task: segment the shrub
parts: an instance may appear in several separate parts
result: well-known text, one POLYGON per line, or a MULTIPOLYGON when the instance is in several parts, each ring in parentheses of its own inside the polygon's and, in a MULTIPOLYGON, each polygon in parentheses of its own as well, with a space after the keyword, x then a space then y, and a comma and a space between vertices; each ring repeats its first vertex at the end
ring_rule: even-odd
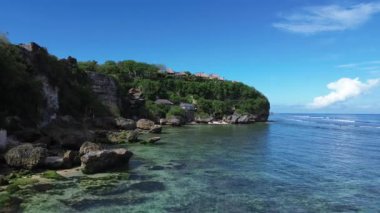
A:
POLYGON ((166 115, 166 117, 170 117, 177 116, 184 118, 186 113, 185 110, 184 111, 181 107, 177 106, 172 106, 166 115))

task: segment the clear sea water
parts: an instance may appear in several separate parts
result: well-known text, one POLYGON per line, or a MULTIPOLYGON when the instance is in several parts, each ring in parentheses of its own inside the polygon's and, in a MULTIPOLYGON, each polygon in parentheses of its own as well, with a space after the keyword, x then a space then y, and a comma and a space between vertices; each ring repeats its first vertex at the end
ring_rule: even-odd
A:
POLYGON ((248 125, 198 125, 179 128, 166 128, 159 145, 149 146, 137 144, 128 146, 135 154, 130 163, 129 178, 102 183, 92 188, 84 188, 79 178, 56 183, 56 188, 33 195, 25 205, 26 212, 208 212, 380 212, 380 115, 277 114, 270 117, 271 122, 248 125))

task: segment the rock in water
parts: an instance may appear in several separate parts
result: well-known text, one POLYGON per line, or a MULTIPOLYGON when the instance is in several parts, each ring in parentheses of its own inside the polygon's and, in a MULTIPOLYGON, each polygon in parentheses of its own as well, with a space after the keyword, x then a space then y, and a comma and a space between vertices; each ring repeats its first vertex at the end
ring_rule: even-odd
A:
POLYGON ((95 143, 90 142, 86 141, 88 142, 83 143, 81 147, 80 146, 79 155, 81 156, 86 154, 90 152, 94 152, 99 151, 103 148, 101 146, 95 143))
POLYGON ((146 119, 141 119, 137 121, 137 128, 145 130, 149 130, 155 125, 153 121, 146 119))
POLYGON ((8 165, 14 167, 18 167, 28 169, 33 169, 43 164, 45 159, 47 155, 47 149, 45 148, 39 147, 35 147, 31 144, 23 144, 9 150, 5 155, 4 157, 8 165))
POLYGON ((100 172, 103 172, 116 167, 126 165, 133 154, 133 153, 123 148, 118 148, 120 149, 102 150, 103 151, 90 152, 86 154, 81 157, 82 167, 82 169, 83 173, 88 174, 92 174, 100 172))
POLYGON ((155 125, 151 127, 150 132, 153 133, 161 133, 162 129, 162 126, 160 125, 155 125))
POLYGON ((119 118, 115 118, 115 120, 117 128, 125 130, 132 130, 136 129, 136 123, 135 121, 130 119, 126 119, 122 117, 117 117, 119 118))
POLYGON ((181 126, 182 123, 180 118, 176 116, 174 116, 172 117, 167 120, 167 124, 169 124, 173 126, 181 126))
POLYGON ((130 142, 137 142, 138 140, 139 131, 135 130, 130 132, 129 132, 127 137, 127 141, 130 142))
POLYGON ((151 137, 153 138, 149 138, 147 141, 147 142, 152 144, 155 143, 160 140, 160 137, 151 137))

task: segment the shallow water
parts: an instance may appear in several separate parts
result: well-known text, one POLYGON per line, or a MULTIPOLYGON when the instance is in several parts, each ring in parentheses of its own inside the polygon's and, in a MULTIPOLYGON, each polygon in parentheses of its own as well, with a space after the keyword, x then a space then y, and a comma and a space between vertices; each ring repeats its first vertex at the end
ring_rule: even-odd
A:
POLYGON ((368 212, 380 212, 380 115, 304 115, 280 114, 271 117, 272 122, 249 125, 199 125, 180 128, 166 128, 159 144, 153 146, 136 144, 127 146, 136 154, 130 162, 129 178, 96 182, 88 182, 79 178, 57 183, 54 189, 34 194, 24 206, 27 212, 71 212, 75 211, 90 212, 251 212, 353 212, 361 211, 368 212))

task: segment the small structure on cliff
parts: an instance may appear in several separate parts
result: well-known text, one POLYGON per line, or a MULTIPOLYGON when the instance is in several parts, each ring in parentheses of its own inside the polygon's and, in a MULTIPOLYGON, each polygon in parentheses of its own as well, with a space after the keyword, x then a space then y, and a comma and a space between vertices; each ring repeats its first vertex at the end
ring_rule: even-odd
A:
POLYGON ((155 102, 155 104, 166 105, 173 105, 173 102, 169 101, 171 100, 163 99, 157 99, 155 102))

